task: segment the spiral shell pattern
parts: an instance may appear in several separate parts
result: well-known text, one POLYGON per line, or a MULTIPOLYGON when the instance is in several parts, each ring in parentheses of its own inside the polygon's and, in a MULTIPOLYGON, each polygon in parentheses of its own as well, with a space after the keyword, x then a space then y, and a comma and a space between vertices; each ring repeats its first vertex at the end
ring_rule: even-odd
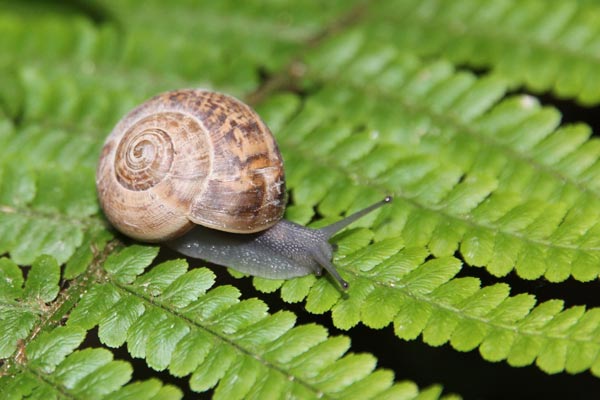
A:
POLYGON ((100 204, 109 221, 121 232, 136 239, 152 242, 166 240, 182 235, 197 224, 228 232, 249 233, 263 230, 273 225, 282 217, 285 207, 285 185, 282 159, 272 134, 256 113, 245 104, 229 96, 214 92, 192 89, 169 92, 156 96, 133 110, 120 121, 106 140, 98 165, 96 182, 100 204))
POLYGON ((145 130, 130 130, 125 134, 116 151, 117 155, 115 161, 115 171, 116 177, 121 185, 130 190, 146 190, 160 182, 166 176, 170 169, 173 161, 173 144, 168 133, 161 129, 153 128, 145 130))

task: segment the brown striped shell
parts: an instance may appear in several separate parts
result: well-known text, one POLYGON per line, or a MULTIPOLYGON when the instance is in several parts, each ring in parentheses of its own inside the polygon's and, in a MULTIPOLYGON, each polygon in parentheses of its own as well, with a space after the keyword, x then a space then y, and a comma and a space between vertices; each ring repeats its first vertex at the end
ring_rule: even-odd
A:
POLYGON ((97 170, 96 184, 101 207, 111 223, 124 234, 143 241, 160 241, 176 237, 186 232, 196 224, 228 232, 249 233, 263 230, 273 225, 282 217, 285 207, 285 185, 282 159, 273 135, 257 114, 247 105, 227 95, 203 90, 178 90, 158 95, 134 109, 119 122, 106 140, 97 170))

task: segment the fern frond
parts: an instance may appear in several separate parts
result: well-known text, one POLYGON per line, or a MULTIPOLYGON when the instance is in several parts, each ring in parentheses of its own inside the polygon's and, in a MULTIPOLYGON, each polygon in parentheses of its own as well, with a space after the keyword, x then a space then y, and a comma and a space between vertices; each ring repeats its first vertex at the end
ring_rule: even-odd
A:
MULTIPOLYGON (((453 256, 458 249, 468 264, 486 267, 493 275, 504 276, 515 268, 518 275, 529 280, 543 276, 554 282, 572 277, 582 281, 597 279, 600 270, 598 177, 600 147, 584 124, 560 126, 560 113, 525 95, 498 101, 505 93, 505 83, 495 77, 477 78, 468 73, 456 71, 446 62, 425 62, 411 55, 399 54, 388 46, 371 42, 360 32, 347 32, 307 56, 306 87, 314 90, 301 107, 292 96, 277 97, 262 105, 261 112, 268 117, 279 107, 290 111, 278 134, 289 172, 289 185, 295 203, 316 205, 320 214, 329 217, 356 209, 386 193, 395 193, 397 201, 357 225, 373 229, 355 229, 338 235, 335 263, 351 288, 343 298, 330 281, 311 277, 268 284, 255 278, 255 286, 271 291, 279 288, 285 301, 306 301, 306 310, 316 313, 331 311, 334 324, 346 330, 359 323, 378 329, 393 323, 397 337, 409 340, 421 335, 425 342, 436 347, 448 342, 460 352, 477 348, 487 361, 507 360, 513 366, 536 364, 546 373, 590 371, 599 376, 598 310, 579 307, 564 309, 561 299, 537 305, 533 295, 523 294, 511 297, 508 284, 481 287, 478 278, 455 278, 463 264, 453 256), (331 58, 330 51, 336 50, 339 57, 331 58)), ((315 211, 299 215, 305 223, 315 211)))
POLYGON ((282 296, 287 301, 300 301, 306 299, 306 309, 317 314, 331 310, 334 325, 342 329, 348 329, 361 322, 370 327, 377 329, 393 324, 396 336, 409 341, 422 334, 423 341, 433 346, 449 343, 460 352, 478 348, 483 358, 489 361, 507 360, 511 366, 523 366, 536 363, 539 368, 548 373, 566 372, 577 373, 587 370, 600 377, 600 340, 597 333, 600 328, 600 309, 595 308, 588 310, 580 306, 564 309, 563 300, 553 300, 536 305, 535 297, 527 293, 511 297, 509 285, 503 284, 481 287, 479 280, 471 277, 455 278, 461 267, 460 261, 452 257, 429 259, 430 255, 425 249, 404 247, 390 256, 380 255, 378 262, 364 265, 360 261, 364 253, 360 250, 341 256, 337 261, 341 271, 345 271, 350 284, 347 296, 327 290, 328 285, 309 277, 280 283, 282 296), (302 285, 302 281, 311 282, 308 286, 302 285))
MULTIPOLYGON (((53 255, 61 264, 69 259, 82 244, 81 255, 87 251, 88 258, 91 245, 101 249, 108 235, 97 216, 98 212, 94 177, 99 151, 106 136, 120 115, 133 106, 139 99, 135 92, 123 95, 108 91, 106 86, 103 96, 98 95, 101 83, 89 76, 78 81, 79 86, 75 86, 70 76, 64 73, 44 74, 36 68, 24 68, 16 76, 24 98, 20 112, 20 120, 17 127, 6 118, 0 128, 0 146, 4 151, 0 167, 0 253, 8 252, 18 264, 29 264, 40 254, 53 255), (57 101, 64 96, 69 102, 57 101)), ((124 90, 119 84, 113 84, 114 91, 124 90)), ((66 276, 73 277, 73 262, 66 276)), ((83 268, 80 262, 79 271, 83 268)))
MULTIPOLYGON (((65 68, 70 79, 74 70, 80 73, 108 77, 106 83, 129 82, 131 90, 145 90, 147 94, 184 86, 218 87, 230 93, 240 95, 254 89, 260 80, 256 69, 265 67, 272 71, 283 67, 292 55, 328 21, 333 20, 347 5, 345 1, 330 2, 325 6, 308 3, 297 8, 298 14, 287 14, 287 6, 274 1, 257 12, 255 5, 223 5, 203 1, 201 14, 197 12, 199 3, 181 4, 166 11, 161 2, 148 2, 143 14, 139 12, 137 3, 129 1, 117 2, 107 0, 95 2, 108 10, 114 19, 100 23, 96 26, 82 15, 65 15, 50 13, 25 16, 9 8, 0 16, 0 35, 6 39, 0 46, 0 67, 29 65, 42 68, 46 73, 50 64, 54 67, 51 73, 65 68), (173 30, 170 21, 178 21, 179 30, 173 30), (173 34, 168 37, 164 34, 164 28, 173 34), (286 15, 295 19, 288 22, 286 15), (252 23, 253 29, 249 30, 247 25, 252 23)), ((118 100, 120 96, 112 96, 111 100, 118 100)), ((58 103, 65 106, 64 100, 58 103)))
POLYGON ((115 361, 111 352, 105 349, 96 349, 90 348, 75 351, 85 338, 85 331, 77 327, 57 327, 51 331, 42 333, 27 345, 6 374, 0 377, 0 394, 2 398, 10 399, 87 398, 102 399, 108 396, 112 399, 125 399, 135 395, 141 398, 151 398, 155 396, 176 399, 182 398, 182 394, 178 389, 171 386, 164 386, 156 379, 123 386, 131 379, 132 369, 129 363, 122 361, 115 361))
MULTIPOLYGON (((558 127, 560 114, 552 108, 543 108, 530 96, 510 98, 495 104, 505 93, 505 84, 493 77, 476 78, 468 73, 456 71, 444 62, 424 63, 413 56, 393 53, 388 46, 378 47, 356 31, 334 38, 308 57, 307 85, 322 86, 282 128, 278 135, 288 171, 288 182, 294 201, 304 205, 319 205, 319 211, 326 216, 352 211, 387 193, 393 193, 398 200, 375 225, 378 239, 401 237, 412 246, 428 246, 435 256, 447 256, 459 249, 469 264, 486 267, 493 275, 504 276, 514 268, 521 277, 532 280, 543 276, 553 281, 561 281, 570 276, 582 281, 595 279, 600 271, 599 225, 595 216, 600 208, 598 185, 600 181, 599 142, 589 138, 590 128, 581 124, 558 127), (328 53, 331 48, 344 49, 346 58, 333 62, 328 53)), ((287 98, 280 98, 263 105, 267 118, 283 102, 293 102, 287 98)), ((368 226, 374 216, 355 225, 368 226)))
POLYGON ((549 90, 591 105, 598 102, 596 19, 599 5, 589 1, 573 3, 503 0, 491 5, 480 2, 404 1, 348 6, 347 1, 301 3, 290 14, 287 2, 275 0, 264 5, 185 1, 167 9, 157 0, 146 2, 143 11, 135 1, 98 0, 107 12, 94 22, 77 6, 72 13, 27 11, 28 5, 7 4, 0 13, 0 194, 0 252, 12 258, 0 260, 0 358, 0 397, 89 398, 92 394, 120 398, 180 397, 178 390, 154 380, 124 386, 132 369, 105 349, 76 350, 88 330, 97 325, 100 340, 109 347, 123 346, 153 368, 188 378, 195 391, 215 387, 216 398, 263 398, 272 393, 290 393, 296 397, 405 398, 438 398, 442 390, 436 386, 420 392, 412 382, 394 383, 390 370, 376 370, 372 355, 348 353, 349 339, 329 336, 321 325, 297 325, 292 312, 269 313, 265 303, 256 299, 240 300, 238 290, 230 286, 213 287, 213 275, 205 269, 189 270, 185 262, 175 259, 146 270, 158 250, 132 246, 103 260, 112 250, 101 251, 111 236, 97 208, 93 175, 101 144, 116 121, 137 103, 155 93, 179 87, 212 87, 237 95, 260 92, 260 112, 277 135, 284 155, 292 203, 286 217, 304 224, 325 224, 391 193, 397 201, 338 235, 335 262, 352 287, 344 298, 328 278, 307 277, 288 281, 254 280, 256 287, 271 292, 279 289, 285 301, 304 301, 310 313, 332 312, 333 322, 344 330, 361 322, 374 329, 392 325, 399 338, 421 338, 430 345, 449 344, 460 351, 478 348, 484 359, 518 365, 537 363, 544 372, 599 372, 598 311, 581 307, 566 308, 560 299, 538 304, 531 294, 512 295, 505 283, 483 287, 477 278, 455 278, 462 265, 455 255, 500 277, 514 270, 522 278, 562 281, 572 276, 582 282, 597 279, 600 268, 598 209, 600 147, 585 124, 560 125, 560 113, 529 96, 507 96, 507 89, 524 84, 537 91, 549 90), (457 63, 491 68, 489 77, 459 71, 442 55, 457 63), (57 298, 59 265, 65 263, 63 291, 57 298), (17 264, 33 264, 26 282, 17 264), (68 327, 54 327, 68 318, 68 327), (292 92, 273 96, 281 88, 292 92))
POLYGON ((412 383, 393 384, 393 373, 385 370, 375 370, 375 359, 369 354, 348 354, 349 340, 345 337, 330 337, 322 326, 312 324, 295 326, 295 315, 285 311, 269 314, 266 305, 258 299, 239 300, 239 290, 229 286, 219 286, 209 291, 214 282, 214 275, 205 268, 189 270, 186 261, 176 260, 165 262, 142 274, 157 253, 157 248, 132 246, 110 256, 105 262, 106 282, 92 287, 83 297, 69 317, 68 326, 89 329, 97 325, 100 340, 111 348, 126 344, 131 356, 143 358, 155 370, 167 370, 176 377, 190 375, 190 387, 195 391, 204 391, 214 387, 215 398, 252 398, 277 397, 286 393, 298 398, 311 398, 318 396, 333 398, 392 398, 400 394, 410 394, 409 399, 417 396, 418 392, 412 383))
POLYGON ((524 1, 508 0, 496 2, 492 5, 476 0, 456 2, 402 0, 379 4, 369 7, 368 29, 378 42, 394 42, 398 48, 407 48, 422 55, 444 56, 459 64, 469 63, 478 67, 488 67, 510 80, 513 85, 525 85, 537 92, 552 90, 560 97, 573 97, 585 105, 597 104, 600 99, 600 81, 595 77, 600 63, 597 35, 600 6, 593 2, 574 2, 531 0, 524 1), (393 30, 388 29, 390 22, 394 26, 393 30))

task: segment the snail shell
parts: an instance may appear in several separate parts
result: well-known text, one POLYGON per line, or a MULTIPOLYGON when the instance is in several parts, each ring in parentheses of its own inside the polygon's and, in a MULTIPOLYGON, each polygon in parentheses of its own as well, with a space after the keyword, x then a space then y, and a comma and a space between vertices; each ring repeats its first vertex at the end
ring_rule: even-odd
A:
POLYGON ((97 172, 97 189, 101 206, 110 222, 120 231, 136 239, 152 242, 167 240, 184 234, 196 224, 227 232, 250 233, 265 230, 281 219, 285 208, 286 193, 282 158, 270 130, 250 107, 230 96, 210 91, 189 89, 164 93, 154 97, 133 110, 118 123, 105 142, 97 172))

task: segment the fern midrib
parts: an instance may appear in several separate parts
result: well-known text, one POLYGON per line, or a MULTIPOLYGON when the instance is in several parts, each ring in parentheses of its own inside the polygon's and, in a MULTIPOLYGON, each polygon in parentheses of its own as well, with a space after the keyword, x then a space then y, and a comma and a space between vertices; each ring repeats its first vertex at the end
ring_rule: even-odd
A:
MULTIPOLYGON (((435 301, 429 297, 412 292, 409 287, 401 282, 384 282, 362 274, 352 269, 342 265, 337 268, 342 269, 348 274, 354 276, 356 280, 368 280, 383 290, 400 290, 405 296, 409 297, 418 302, 427 304, 433 308, 452 313, 456 315, 458 320, 468 320, 481 323, 490 328, 490 330, 495 328, 501 330, 510 331, 521 337, 526 336, 540 338, 544 340, 565 340, 573 343, 586 344, 592 342, 600 345, 600 336, 596 337, 583 338, 579 337, 571 337, 566 334, 576 323, 566 328, 564 333, 559 333, 543 334, 543 326, 535 330, 523 330, 519 328, 519 323, 525 321, 524 317, 514 322, 514 324, 498 322, 484 316, 470 315, 464 313, 458 308, 449 304, 435 301)), ((488 311, 490 314, 494 309, 488 311)), ((547 323, 553 321, 549 320, 547 323)))
POLYGON ((163 311, 184 321, 188 324, 202 330, 218 340, 232 347, 242 354, 258 361, 267 368, 278 372, 286 379, 291 379, 308 389, 320 398, 334 399, 309 383, 305 380, 288 372, 282 367, 267 360, 258 353, 254 352, 247 348, 241 346, 231 339, 208 326, 203 325, 198 322, 191 319, 185 315, 168 307, 151 297, 134 291, 131 287, 122 284, 108 275, 109 282, 123 293, 134 296, 153 307, 157 307, 163 311))

